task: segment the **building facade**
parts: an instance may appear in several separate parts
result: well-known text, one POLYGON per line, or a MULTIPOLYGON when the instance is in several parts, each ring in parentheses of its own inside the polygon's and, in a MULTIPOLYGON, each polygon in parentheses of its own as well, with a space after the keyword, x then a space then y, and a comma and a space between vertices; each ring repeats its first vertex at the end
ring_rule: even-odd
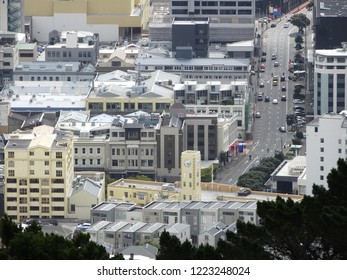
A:
POLYGON ((47 42, 47 34, 52 30, 88 30, 94 32, 99 33, 101 41, 118 41, 122 38, 128 37, 132 38, 133 34, 142 32, 140 31, 147 28, 149 13, 150 1, 146 0, 130 0, 118 1, 117 5, 114 5, 114 1, 110 0, 74 0, 70 1, 54 0, 43 1, 39 0, 24 0, 24 13, 27 18, 31 19, 31 37, 41 42, 47 42))
POLYGON ((331 112, 335 113, 339 113, 343 110, 347 109, 347 95, 346 91, 347 77, 346 73, 347 65, 347 43, 343 43, 343 47, 339 49, 329 50, 316 50, 315 60, 314 75, 314 113, 316 116, 331 112))
POLYGON ((217 0, 207 1, 181 1, 170 0, 158 2, 157 6, 153 2, 153 11, 149 26, 149 34, 151 39, 155 41, 171 40, 170 36, 172 25, 172 18, 190 18, 193 20, 197 18, 205 17, 209 18, 210 24, 210 42, 221 42, 228 43, 236 41, 248 40, 254 38, 255 6, 255 1, 245 0, 229 0, 221 1, 217 0))
POLYGON ((306 191, 306 195, 312 195, 312 188, 313 184, 320 185, 326 188, 328 187, 327 182, 327 176, 330 172, 332 168, 336 168, 338 159, 340 158, 345 159, 347 155, 347 126, 346 113, 345 111, 340 114, 328 113, 318 117, 311 122, 307 124, 306 131, 307 135, 306 140, 308 144, 306 150, 307 161, 306 180, 307 180, 306 191))
POLYGON ((67 217, 68 210, 67 193, 73 181, 73 148, 72 133, 57 131, 53 127, 43 126, 39 126, 30 131, 17 131, 11 134, 5 147, 5 211, 13 221, 19 222, 29 218, 54 218, 59 219, 67 217))
POLYGON ((181 189, 180 194, 183 201, 201 200, 201 158, 200 151, 188 150, 182 152, 181 159, 181 189))

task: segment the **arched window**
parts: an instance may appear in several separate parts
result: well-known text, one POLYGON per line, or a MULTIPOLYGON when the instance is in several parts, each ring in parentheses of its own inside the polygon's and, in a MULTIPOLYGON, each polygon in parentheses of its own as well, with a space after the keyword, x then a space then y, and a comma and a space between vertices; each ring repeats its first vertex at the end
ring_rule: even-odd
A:
POLYGON ((41 81, 41 77, 37 77, 37 81, 41 81))
POLYGON ((35 79, 36 78, 32 76, 31 79, 31 81, 34 81, 35 79))
POLYGON ((71 81, 71 77, 67 77, 67 81, 71 81))
POLYGON ((54 80, 59 81, 59 77, 55 77, 57 78, 54 80))
POLYGON ((47 77, 45 75, 43 78, 43 81, 46 81, 47 79, 47 77))
POLYGON ((21 75, 19 78, 19 81, 23 81, 23 77, 21 75))
POLYGON ((51 77, 50 76, 49 81, 53 81, 53 77, 51 77))

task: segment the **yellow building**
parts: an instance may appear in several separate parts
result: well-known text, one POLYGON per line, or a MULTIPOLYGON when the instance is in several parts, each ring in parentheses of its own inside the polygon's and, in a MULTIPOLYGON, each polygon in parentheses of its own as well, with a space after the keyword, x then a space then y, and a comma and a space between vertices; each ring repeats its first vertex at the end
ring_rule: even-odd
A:
POLYGON ((164 200, 175 201, 179 200, 180 194, 179 190, 175 184, 171 184, 159 182, 146 181, 125 179, 121 179, 112 183, 107 186, 107 200, 126 201, 131 201, 139 205, 145 205, 155 200, 164 200))
POLYGON ((147 29, 149 16, 150 0, 120 0, 116 1, 112 0, 44 0, 24 0, 24 16, 31 18, 31 37, 41 41, 46 41, 48 38, 48 34, 52 29, 61 30, 81 30, 92 31, 99 33, 100 41, 118 41, 120 37, 127 37, 131 38, 135 32, 140 33, 145 29, 147 29), (113 32, 113 36, 107 33, 113 32), (114 40, 109 40, 113 37, 114 40))
POLYGON ((201 166, 200 168, 201 160, 201 156, 200 151, 190 150, 182 152, 181 159, 181 200, 190 200, 188 201, 197 200, 201 200, 201 166))
POLYGON ((5 157, 4 171, 5 183, 5 211, 13 221, 19 222, 29 218, 54 218, 58 219, 66 217, 68 210, 66 197, 68 189, 72 185, 74 173, 72 133, 68 132, 55 131, 53 127, 43 125, 34 128, 32 131, 16 131, 11 134, 4 149, 5 157))

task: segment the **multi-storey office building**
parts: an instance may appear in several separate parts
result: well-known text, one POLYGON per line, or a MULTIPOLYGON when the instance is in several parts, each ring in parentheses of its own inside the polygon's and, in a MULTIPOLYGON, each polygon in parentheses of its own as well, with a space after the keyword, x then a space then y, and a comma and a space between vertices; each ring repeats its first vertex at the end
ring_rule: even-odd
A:
POLYGON ((149 30, 150 38, 156 41, 171 40, 171 25, 173 17, 194 18, 208 17, 210 24, 210 42, 223 42, 227 43, 235 41, 249 40, 254 38, 254 29, 255 1, 245 0, 229 0, 221 1, 217 0, 207 1, 182 1, 168 0, 166 1, 161 1, 157 3, 153 3, 152 14, 149 26, 149 30))
POLYGON ((311 122, 307 124, 306 130, 307 134, 306 138, 307 144, 306 161, 307 165, 306 176, 307 183, 306 188, 306 195, 312 195, 312 184, 321 185, 327 188, 327 176, 330 172, 332 168, 336 168, 338 159, 340 158, 345 159, 347 155, 347 127, 346 110, 340 114, 328 113, 318 117, 311 122))
POLYGON ((225 57, 217 58, 192 58, 188 59, 166 58, 158 56, 145 54, 138 57, 136 61, 136 64, 140 69, 142 73, 151 72, 157 70, 161 70, 173 74, 180 75, 182 82, 187 81, 196 81, 199 83, 205 83, 208 81, 220 81, 224 83, 237 80, 246 80, 249 75, 250 67, 250 58, 239 59, 223 58, 225 57))
POLYGON ((60 38, 60 42, 52 44, 47 45, 45 52, 45 61, 66 62, 74 62, 78 61, 84 64, 89 64, 96 65, 99 53, 99 39, 98 34, 94 34, 89 32, 80 38, 78 32, 65 32, 66 36, 60 38))
POLYGON ((133 33, 141 33, 141 30, 147 28, 149 14, 150 0, 126 0, 118 1, 116 6, 113 1, 107 0, 73 0, 69 1, 59 0, 49 0, 45 1, 37 0, 24 0, 24 14, 30 21, 30 25, 28 28, 31 32, 31 37, 41 42, 47 41, 47 34, 52 30, 88 30, 99 34, 101 41, 118 41, 123 38, 128 37, 132 40, 133 33))
POLYGON ((3 61, 0 65, 0 89, 8 82, 12 80, 13 70, 15 66, 18 62, 19 57, 17 45, 18 37, 19 36, 17 33, 2 31, 0 34, 0 61, 3 61))
POLYGON ((95 77, 95 68, 91 65, 84 66, 78 62, 64 62, 66 63, 58 62, 37 61, 33 62, 23 62, 18 64, 15 68, 13 72, 13 81, 49 81, 53 82, 60 81, 92 81, 95 77))
POLYGON ((347 44, 343 42, 343 47, 339 49, 329 50, 316 50, 314 74, 314 115, 320 115, 331 112, 339 113, 343 110, 347 109, 347 98, 346 87, 347 77, 346 73, 347 65, 347 44))
POLYGON ((73 148, 72 133, 59 131, 47 126, 39 126, 30 131, 17 131, 11 134, 5 147, 5 210, 11 219, 18 222, 28 218, 66 218, 68 211, 67 193, 73 181, 73 148))

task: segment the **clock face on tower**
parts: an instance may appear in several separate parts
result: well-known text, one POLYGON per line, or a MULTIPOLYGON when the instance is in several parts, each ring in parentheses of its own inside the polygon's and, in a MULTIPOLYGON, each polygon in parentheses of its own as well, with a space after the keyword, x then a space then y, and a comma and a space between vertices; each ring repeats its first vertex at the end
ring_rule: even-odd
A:
POLYGON ((191 167, 191 163, 192 164, 191 160, 186 160, 185 159, 184 164, 186 167, 191 167))

